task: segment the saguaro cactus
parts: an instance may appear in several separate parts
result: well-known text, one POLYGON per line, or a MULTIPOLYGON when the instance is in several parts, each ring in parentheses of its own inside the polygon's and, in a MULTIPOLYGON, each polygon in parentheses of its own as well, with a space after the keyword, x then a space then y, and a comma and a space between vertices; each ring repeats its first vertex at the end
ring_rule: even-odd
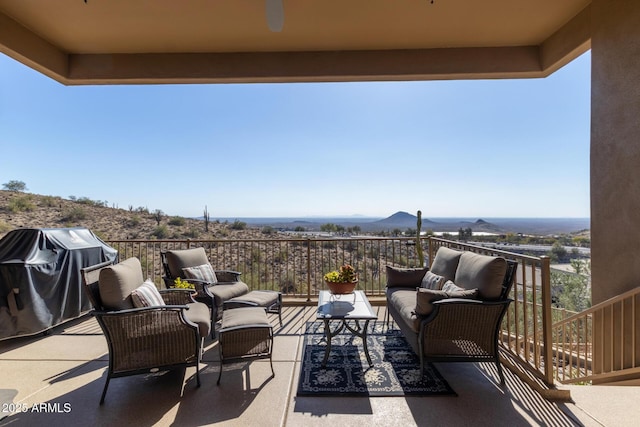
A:
POLYGON ((204 215, 203 215, 205 227, 205 232, 208 232, 209 230, 209 220, 210 218, 209 213, 207 209, 207 207, 205 204, 204 215))
POLYGON ((416 243, 416 249, 418 258, 420 265, 420 267, 424 267, 424 257, 423 248, 421 242, 421 234, 422 218, 422 214, 419 209, 417 212, 417 220, 416 243))

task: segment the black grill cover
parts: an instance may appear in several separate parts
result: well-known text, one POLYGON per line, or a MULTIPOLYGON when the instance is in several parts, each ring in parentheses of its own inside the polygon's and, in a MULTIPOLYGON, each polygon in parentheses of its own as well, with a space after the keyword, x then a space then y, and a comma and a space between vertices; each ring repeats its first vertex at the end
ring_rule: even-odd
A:
POLYGON ((91 305, 82 287, 80 269, 89 266, 117 259, 117 251, 106 244, 86 228, 66 228, 62 229, 19 229, 11 231, 0 242, 0 340, 9 337, 39 333, 68 320, 76 318, 91 309, 91 305))

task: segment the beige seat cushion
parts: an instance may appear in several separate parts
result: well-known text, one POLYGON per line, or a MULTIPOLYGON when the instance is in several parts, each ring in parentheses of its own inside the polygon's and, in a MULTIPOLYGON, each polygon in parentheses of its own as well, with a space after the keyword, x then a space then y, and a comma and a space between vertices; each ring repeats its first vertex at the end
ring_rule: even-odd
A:
POLYGON ((190 267, 199 266, 205 264, 209 264, 204 248, 200 247, 196 248, 183 250, 171 250, 166 252, 166 260, 171 274, 174 278, 179 277, 184 278, 182 269, 190 267))
POLYGON ((245 308, 238 308, 224 311, 220 332, 222 333, 226 330, 247 327, 269 327, 271 326, 268 320, 265 310, 259 307, 249 307, 245 308))
MULTIPOLYGON (((252 291, 244 295, 239 296, 229 299, 226 303, 242 302, 246 302, 254 304, 260 307, 268 307, 274 304, 278 301, 279 297, 279 292, 275 291, 259 291, 255 290, 257 291, 252 291)), ((227 304, 224 305, 227 307, 227 304)))
POLYGON ((235 297, 241 296, 247 294, 249 291, 248 285, 241 281, 236 282, 224 283, 219 283, 208 288, 210 292, 214 295, 217 305, 221 305, 223 301, 227 301, 235 297))
POLYGON ((416 302, 416 289, 393 288, 389 288, 387 292, 387 304, 392 305, 400 315, 403 322, 407 324, 414 332, 418 333, 420 328, 420 318, 415 314, 416 302))
POLYGON ((430 269, 432 273, 442 276, 447 280, 455 281, 456 272, 462 252, 445 247, 440 247, 437 252, 430 269))
POLYGON ((198 325, 200 337, 207 337, 211 330, 211 318, 210 314, 209 309, 205 304, 201 303, 191 303, 187 305, 188 309, 185 312, 185 317, 190 321, 198 325))
POLYGON ((130 294, 144 282, 140 261, 136 258, 130 258, 115 265, 103 268, 100 272, 99 276, 98 287, 103 305, 106 310, 121 310, 135 308, 130 294))
POLYGON ((460 260, 454 281, 456 285, 466 289, 471 289, 478 288, 479 292, 479 298, 483 300, 490 300, 499 298, 502 291, 502 286, 505 276, 507 268, 507 263, 505 258, 482 255, 470 252, 464 252, 460 258, 460 260))

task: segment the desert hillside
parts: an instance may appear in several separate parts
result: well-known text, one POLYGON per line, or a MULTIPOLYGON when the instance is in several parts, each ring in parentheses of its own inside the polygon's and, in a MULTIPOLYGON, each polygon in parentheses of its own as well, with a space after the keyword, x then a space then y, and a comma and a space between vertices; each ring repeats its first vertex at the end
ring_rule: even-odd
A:
POLYGON ((0 238, 15 228, 41 228, 86 227, 104 240, 137 239, 184 239, 253 238, 264 237, 260 229, 247 227, 242 223, 219 223, 214 221, 209 223, 209 230, 205 232, 205 221, 160 214, 158 223, 155 211, 143 207, 120 209, 103 206, 102 202, 83 198, 72 200, 54 196, 48 196, 0 190, 0 238))

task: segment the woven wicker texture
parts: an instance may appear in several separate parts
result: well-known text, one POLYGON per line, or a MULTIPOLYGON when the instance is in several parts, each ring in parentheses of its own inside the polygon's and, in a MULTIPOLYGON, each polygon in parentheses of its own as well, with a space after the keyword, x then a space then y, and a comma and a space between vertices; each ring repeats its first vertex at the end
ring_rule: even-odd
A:
POLYGON ((263 355, 267 356, 271 353, 272 341, 272 334, 270 326, 268 327, 251 327, 229 331, 220 331, 219 342, 221 346, 221 352, 224 359, 244 357, 253 357, 263 355))

